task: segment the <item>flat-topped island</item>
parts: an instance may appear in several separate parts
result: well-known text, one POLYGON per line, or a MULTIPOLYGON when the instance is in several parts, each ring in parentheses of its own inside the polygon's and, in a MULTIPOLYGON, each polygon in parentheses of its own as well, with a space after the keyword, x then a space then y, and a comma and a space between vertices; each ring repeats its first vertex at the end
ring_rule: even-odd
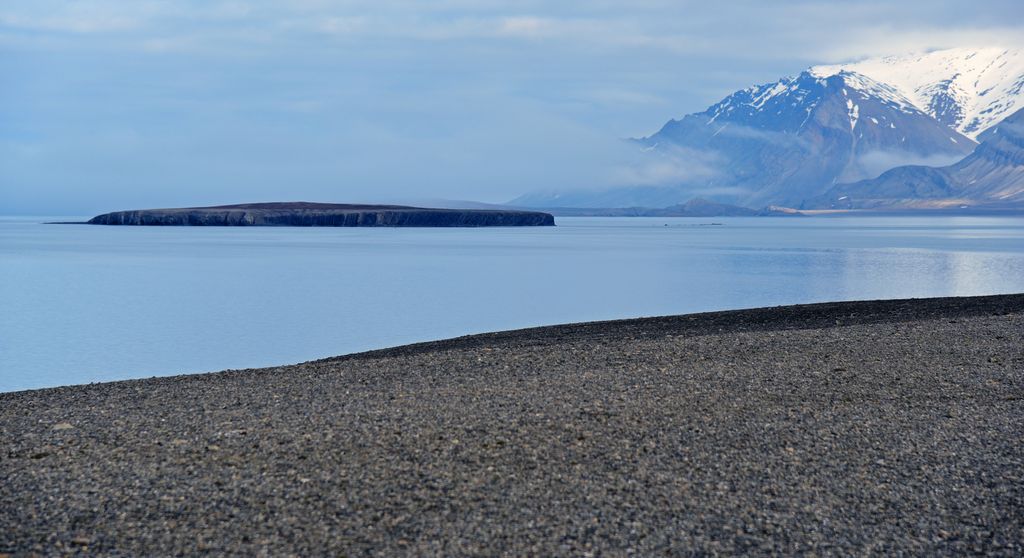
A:
POLYGON ((229 205, 206 207, 155 209, 119 211, 99 215, 89 220, 87 224, 106 225, 166 226, 267 226, 336 227, 482 227, 505 226, 554 226, 554 218, 551 214, 534 211, 424 208, 393 205, 371 205, 295 202, 272 202, 229 205))

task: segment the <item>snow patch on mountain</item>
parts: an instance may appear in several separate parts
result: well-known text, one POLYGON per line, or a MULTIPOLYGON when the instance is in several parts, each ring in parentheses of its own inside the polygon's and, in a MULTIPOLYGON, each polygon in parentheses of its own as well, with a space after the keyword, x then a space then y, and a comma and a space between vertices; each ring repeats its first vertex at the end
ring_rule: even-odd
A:
MULTIPOLYGON (((880 57, 844 64, 813 66, 809 71, 814 77, 825 78, 840 74, 848 74, 847 81, 863 76, 880 85, 886 92, 918 109, 972 139, 1024 106, 1024 49, 984 48, 957 48, 903 56, 880 57)), ((864 89, 865 85, 860 85, 856 88, 864 89)))
MULTIPOLYGON (((831 74, 842 77, 847 86, 860 92, 877 98, 889 105, 905 113, 911 113, 920 110, 914 102, 894 87, 871 77, 854 71, 844 70, 831 74)), ((812 67, 811 74, 820 79, 824 79, 831 76, 823 76, 815 74, 812 67)))
POLYGON ((851 130, 855 129, 857 122, 859 118, 859 106, 854 103, 851 99, 847 99, 846 103, 849 117, 851 130))

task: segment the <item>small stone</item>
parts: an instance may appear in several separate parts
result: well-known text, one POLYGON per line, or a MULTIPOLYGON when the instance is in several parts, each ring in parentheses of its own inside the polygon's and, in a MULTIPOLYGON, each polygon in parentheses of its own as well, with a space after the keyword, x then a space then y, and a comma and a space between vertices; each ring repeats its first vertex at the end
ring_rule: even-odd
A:
POLYGON ((73 425, 67 422, 63 422, 52 425, 52 429, 57 431, 66 430, 74 428, 73 425))

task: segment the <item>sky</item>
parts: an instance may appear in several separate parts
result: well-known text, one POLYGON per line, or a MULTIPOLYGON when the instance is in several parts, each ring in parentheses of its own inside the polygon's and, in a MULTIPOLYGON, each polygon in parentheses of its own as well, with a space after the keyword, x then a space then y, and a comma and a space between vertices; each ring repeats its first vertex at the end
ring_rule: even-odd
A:
POLYGON ((657 0, 607 1, 603 0, 531 1, 478 0, 118 1, 0 1, 0 214, 87 215, 120 209, 206 205, 260 201, 406 202, 452 199, 504 202, 526 192, 594 188, 658 181, 658 171, 622 139, 653 134, 669 119, 700 111, 735 90, 796 74, 809 65, 959 46, 1020 46, 1024 38, 1024 3, 1019 0, 774 2, 657 0))

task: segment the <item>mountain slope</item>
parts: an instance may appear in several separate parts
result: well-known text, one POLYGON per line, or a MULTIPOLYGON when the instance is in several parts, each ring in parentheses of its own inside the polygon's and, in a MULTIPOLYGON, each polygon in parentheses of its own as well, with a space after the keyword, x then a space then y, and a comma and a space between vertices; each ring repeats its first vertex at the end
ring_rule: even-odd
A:
POLYGON ((991 47, 987 48, 957 48, 912 55, 875 58, 847 64, 814 66, 810 70, 811 74, 820 77, 828 77, 844 71, 860 74, 891 87, 921 110, 966 136, 977 139, 980 134, 1024 106, 1024 50, 991 47))
POLYGON ((845 209, 980 206, 1024 205, 1024 109, 1020 109, 983 135, 984 140, 971 154, 955 164, 944 167, 906 166, 894 168, 874 179, 838 185, 823 196, 808 202, 806 207, 845 209))
POLYGON ((670 122, 647 141, 650 146, 666 141, 671 144, 710 148, 723 158, 729 171, 718 182, 738 189, 740 204, 754 206, 770 203, 793 204, 836 183, 872 177, 897 164, 938 158, 948 162, 968 153, 974 146, 971 140, 941 125, 891 88, 855 73, 846 72, 820 79, 805 71, 795 78, 738 92, 700 114, 670 122))

